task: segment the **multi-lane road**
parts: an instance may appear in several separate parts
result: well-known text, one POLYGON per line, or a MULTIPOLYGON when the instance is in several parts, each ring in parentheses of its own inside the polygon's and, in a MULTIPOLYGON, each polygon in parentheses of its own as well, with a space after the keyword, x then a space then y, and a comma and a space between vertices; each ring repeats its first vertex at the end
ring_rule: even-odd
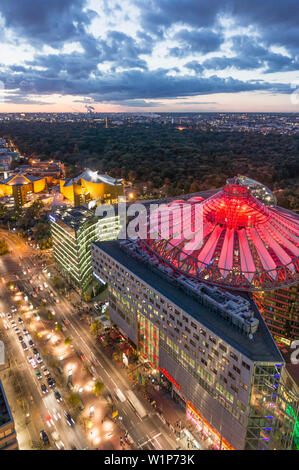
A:
POLYGON ((28 346, 29 338, 34 339, 23 332, 24 324, 19 324, 18 320, 20 316, 17 312, 12 314, 13 302, 7 292, 7 277, 3 271, 5 266, 7 269, 6 274, 19 279, 23 274, 22 270, 17 268, 17 264, 9 255, 1 258, 2 263, 1 267, 2 281, 0 285, 0 307, 1 317, 0 322, 1 326, 0 333, 5 345, 6 359, 5 367, 0 370, 2 379, 9 388, 9 400, 12 411, 15 416, 18 439, 25 449, 40 447, 42 443, 40 439, 40 431, 45 430, 50 439, 53 448, 55 448, 55 441, 51 438, 52 434, 56 433, 66 450, 75 447, 79 449, 87 448, 87 442, 78 425, 69 426, 64 415, 65 407, 63 403, 58 403, 54 395, 54 391, 47 385, 47 380, 43 370, 45 366, 42 362, 33 368, 28 359, 34 356, 33 349, 28 346), (46 384, 49 393, 43 394, 41 388, 41 383, 46 384), (22 336, 28 349, 24 350, 18 337, 22 336), (38 379, 35 372, 39 368, 42 378, 38 379), (15 332, 14 323, 19 327, 19 332, 15 332), (12 317, 8 319, 8 313, 10 313, 12 317))
MULTIPOLYGON (((175 437, 148 403, 142 403, 148 412, 146 417, 141 419, 126 399, 123 403, 116 399, 116 392, 119 388, 126 397, 126 392, 132 388, 132 384, 124 374, 116 368, 112 360, 105 355, 90 333, 88 326, 80 320, 76 310, 70 302, 51 286, 52 291, 59 301, 55 306, 56 321, 67 320, 68 328, 67 335, 72 338, 74 349, 83 353, 92 366, 93 373, 96 379, 104 383, 114 399, 114 407, 118 412, 118 421, 121 427, 128 433, 136 448, 141 449, 176 449, 179 445, 175 437)), ((1 237, 5 237, 11 250, 11 254, 0 258, 0 277, 2 277, 1 292, 2 301, 1 312, 9 311, 9 301, 6 295, 6 286, 7 280, 17 280, 22 283, 25 291, 33 291, 29 279, 38 274, 40 283, 51 282, 36 262, 36 252, 21 241, 16 235, 1 231, 1 237), (31 274, 24 275, 24 268, 30 268, 31 274)), ((46 396, 42 396, 39 382, 20 345, 12 330, 6 330, 10 350, 16 362, 11 364, 11 367, 15 367, 22 371, 22 375, 25 385, 25 392, 32 404, 31 423, 32 432, 35 436, 40 429, 45 429, 45 417, 48 413, 51 417, 59 407, 52 392, 46 396)), ((62 412, 59 413, 63 416, 55 422, 53 418, 53 429, 55 427, 66 447, 69 448, 74 445, 80 449, 88 447, 78 425, 70 429, 66 423, 62 412)), ((79 301, 79 296, 72 291, 72 301, 79 301)))

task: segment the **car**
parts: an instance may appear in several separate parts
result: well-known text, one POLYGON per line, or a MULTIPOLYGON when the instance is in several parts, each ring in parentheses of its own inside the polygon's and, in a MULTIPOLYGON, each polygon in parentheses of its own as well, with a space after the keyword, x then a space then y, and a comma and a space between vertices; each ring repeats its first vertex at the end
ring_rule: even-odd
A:
POLYGON ((22 318, 20 317, 18 317, 18 322, 19 324, 23 324, 24 323, 22 318))
POLYGON ((35 356, 39 355, 39 353, 37 349, 37 348, 34 347, 33 350, 33 352, 35 356))
POLYGON ((40 433, 40 438, 43 442, 45 445, 49 445, 49 439, 47 433, 43 430, 41 430, 40 433))
POLYGON ((42 375, 40 371, 38 370, 40 369, 36 369, 35 372, 36 376, 38 380, 42 379, 42 375))
POLYGON ((20 336, 18 338, 21 343, 23 342, 23 338, 24 337, 20 336))
POLYGON ((39 355, 37 355, 36 358, 37 363, 39 364, 43 362, 43 360, 41 356, 39 355))
POLYGON ((17 308, 14 306, 11 307, 11 312, 14 313, 17 311, 17 308))
POLYGON ((10 319, 12 318, 12 316, 10 312, 8 313, 7 314, 7 318, 10 319))
POLYGON ((48 287, 47 283, 45 281, 43 285, 46 290, 48 287))
POLYGON ((62 398, 60 393, 58 393, 60 392, 56 390, 54 393, 54 395, 56 399, 56 400, 58 403, 62 402, 62 398))
POLYGON ((29 335, 29 333, 27 329, 25 327, 23 330, 24 335, 29 335))
POLYGON ((35 359, 34 360, 31 356, 27 358, 29 359, 28 360, 30 364, 31 364, 34 369, 38 366, 37 365, 35 359))
POLYGON ((28 350, 28 347, 24 341, 21 343, 21 345, 24 351, 28 350))
POLYGON ((75 422, 68 411, 65 410, 64 412, 67 424, 70 426, 73 426, 71 425, 75 424, 75 422))
POLYGON ((50 388, 53 388, 55 385, 55 381, 51 376, 47 376, 47 381, 50 388))
POLYGON ((11 320, 11 324, 13 328, 14 327, 16 326, 16 322, 13 320, 11 320))
POLYGON ((45 376, 48 376, 50 374, 49 370, 45 367, 44 366, 43 372, 45 376))
POLYGON ((35 345, 32 339, 28 341, 28 345, 33 348, 35 345))
POLYGON ((48 392, 48 390, 45 384, 43 383, 42 382, 41 387, 42 394, 47 394, 48 392))
POLYGON ((16 334, 20 334, 21 332, 19 328, 15 328, 15 332, 16 334))
POLYGON ((56 408, 54 408, 53 411, 53 416, 55 421, 59 421, 57 420, 61 419, 61 415, 59 411, 58 412, 56 408))
POLYGON ((56 446, 58 450, 64 450, 65 446, 60 436, 57 432, 53 432, 51 435, 55 445, 56 446))

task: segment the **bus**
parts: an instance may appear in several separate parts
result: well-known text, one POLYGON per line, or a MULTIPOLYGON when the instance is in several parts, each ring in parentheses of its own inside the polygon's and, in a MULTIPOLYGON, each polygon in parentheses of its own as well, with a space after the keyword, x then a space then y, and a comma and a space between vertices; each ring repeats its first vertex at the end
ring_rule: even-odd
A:
POLYGON ((126 392, 127 398, 130 404, 133 408, 137 414, 141 419, 147 416, 147 412, 141 403, 133 392, 134 391, 128 390, 126 392))
POLYGON ((124 402, 126 401, 126 397, 124 395, 121 391, 120 389, 116 389, 115 393, 117 398, 118 398, 119 401, 123 403, 124 402))

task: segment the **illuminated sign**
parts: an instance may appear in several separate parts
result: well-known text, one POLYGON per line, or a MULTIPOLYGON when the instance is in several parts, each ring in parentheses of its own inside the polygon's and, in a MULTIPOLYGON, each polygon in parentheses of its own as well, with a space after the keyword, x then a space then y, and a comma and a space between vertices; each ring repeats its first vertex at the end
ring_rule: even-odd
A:
POLYGON ((56 222, 56 218, 54 216, 50 215, 49 214, 49 219, 54 222, 56 222))
POLYGON ((166 370, 165 368, 161 369, 160 367, 159 369, 162 373, 162 374, 166 376, 166 378, 170 381, 171 381, 180 391, 181 387, 174 379, 166 370))

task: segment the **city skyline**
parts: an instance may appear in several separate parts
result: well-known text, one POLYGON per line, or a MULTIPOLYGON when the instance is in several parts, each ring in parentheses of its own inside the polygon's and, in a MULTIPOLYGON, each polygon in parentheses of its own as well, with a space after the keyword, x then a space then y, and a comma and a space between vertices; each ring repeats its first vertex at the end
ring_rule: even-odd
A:
POLYGON ((98 112, 130 112, 134 111, 169 112, 241 111, 248 112, 296 112, 298 107, 296 89, 298 85, 298 12, 294 1, 289 0, 283 4, 271 1, 238 2, 230 0, 225 3, 215 0, 206 5, 202 2, 190 0, 183 3, 153 0, 146 4, 139 0, 116 1, 70 0, 46 2, 5 0, 0 4, 0 23, 2 31, 2 63, 0 71, 1 89, 0 112, 84 112, 91 106, 98 112))

